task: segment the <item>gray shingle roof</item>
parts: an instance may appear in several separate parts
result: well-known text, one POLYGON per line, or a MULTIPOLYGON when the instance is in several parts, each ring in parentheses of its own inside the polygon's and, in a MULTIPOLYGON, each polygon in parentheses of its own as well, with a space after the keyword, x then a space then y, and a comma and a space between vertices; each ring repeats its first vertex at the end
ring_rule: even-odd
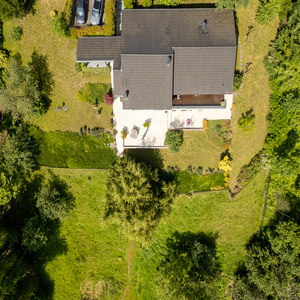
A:
POLYGON ((84 62, 99 61, 114 60, 114 69, 121 69, 121 55, 122 37, 118 36, 114 36, 112 37, 81 37, 78 39, 77 56, 77 62, 84 62))
POLYGON ((172 47, 195 47, 218 46, 232 46, 236 45, 236 40, 234 18, 233 11, 226 10, 222 11, 217 11, 213 8, 176 9, 127 9, 122 12, 122 26, 123 46, 122 53, 131 54, 155 54, 172 53, 172 47), (207 23, 206 27, 202 32, 202 24, 206 19, 207 23))
POLYGON ((235 66, 236 46, 229 46, 227 47, 208 47, 186 48, 174 48, 174 95, 197 94, 221 94, 232 93, 235 66))
POLYGON ((123 99, 123 109, 158 109, 172 109, 172 91, 173 69, 173 57, 168 67, 167 63, 169 55, 140 55, 122 54, 122 73, 121 78, 123 85, 122 96, 127 89, 129 91, 128 100, 123 99))

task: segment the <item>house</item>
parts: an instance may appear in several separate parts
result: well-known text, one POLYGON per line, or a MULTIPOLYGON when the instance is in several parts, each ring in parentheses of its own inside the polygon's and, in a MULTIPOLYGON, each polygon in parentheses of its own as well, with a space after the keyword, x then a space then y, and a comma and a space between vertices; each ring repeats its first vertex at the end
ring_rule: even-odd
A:
POLYGON ((77 62, 85 62, 89 66, 103 66, 110 63, 111 69, 112 86, 115 99, 113 108, 115 125, 118 131, 117 142, 119 154, 124 148, 139 147, 164 147, 164 135, 169 128, 194 129, 202 127, 203 119, 230 119, 231 115, 232 95, 236 56, 236 35, 233 11, 226 10, 220 11, 210 8, 176 9, 131 9, 122 11, 122 36, 106 37, 83 37, 78 39, 77 62), (123 142, 120 133, 123 129, 129 133, 123 142), (151 121, 149 129, 143 127, 146 120, 151 121), (133 129, 135 134, 131 134, 133 129))

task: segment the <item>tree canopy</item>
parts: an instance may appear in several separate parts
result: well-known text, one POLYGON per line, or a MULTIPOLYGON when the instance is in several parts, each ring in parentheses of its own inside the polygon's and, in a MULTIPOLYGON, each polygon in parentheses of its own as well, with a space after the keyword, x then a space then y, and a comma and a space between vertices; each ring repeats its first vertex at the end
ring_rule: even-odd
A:
POLYGON ((252 243, 247 252, 245 260, 245 273, 239 277, 234 286, 234 291, 235 299, 298 299, 300 292, 299 277, 300 279, 300 229, 298 225, 294 223, 281 222, 274 228, 267 228, 260 232, 260 237, 252 243))
POLYGON ((11 115, 15 120, 24 117, 28 118, 33 117, 41 116, 46 110, 46 106, 45 102, 41 99, 41 93, 39 89, 38 82, 34 78, 32 74, 29 66, 22 66, 18 59, 14 58, 11 58, 7 66, 6 71, 4 75, 4 83, 0 89, 0 102, 2 106, 4 112, 11 115))
POLYGON ((144 163, 137 163, 126 156, 123 158, 119 158, 115 165, 111 168, 107 182, 107 193, 106 216, 116 214, 120 219, 125 228, 136 236, 145 239, 149 238, 152 234, 154 229, 158 223, 160 218, 168 212, 173 201, 175 185, 172 183, 167 183, 159 179, 157 170, 149 169, 144 163))

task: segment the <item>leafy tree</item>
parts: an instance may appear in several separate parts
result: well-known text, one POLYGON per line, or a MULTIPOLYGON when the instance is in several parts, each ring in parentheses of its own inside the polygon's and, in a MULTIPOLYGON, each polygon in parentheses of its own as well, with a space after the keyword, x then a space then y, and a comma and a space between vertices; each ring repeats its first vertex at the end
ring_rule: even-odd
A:
POLYGON ((22 243, 30 252, 39 250, 43 245, 45 245, 48 239, 48 230, 45 223, 37 216, 36 216, 27 220, 23 229, 22 239, 22 243))
POLYGON ((279 14, 280 19, 283 19, 286 14, 286 12, 290 9, 292 5, 292 1, 290 0, 260 0, 260 4, 257 12, 256 19, 257 23, 263 25, 269 24, 274 18, 276 14, 279 14))
POLYGON ((161 264, 159 268, 159 275, 157 279, 158 288, 157 292, 160 299, 196 299, 215 299, 213 281, 217 275, 219 266, 216 258, 215 243, 215 237, 212 235, 207 235, 203 233, 196 234, 188 232, 184 233, 175 232, 175 233, 167 242, 168 251, 165 259, 161 264))
POLYGON ((235 9, 242 5, 245 7, 248 5, 249 1, 250 0, 218 0, 217 7, 217 9, 235 9))
POLYGON ((21 182, 14 176, 9 171, 4 164, 0 164, 0 206, 3 205, 7 204, 9 202, 14 198, 15 199, 17 198, 20 192, 21 186, 21 182))
POLYGON ((21 117, 25 117, 29 118, 33 116, 41 116, 45 111, 45 103, 41 100, 41 95, 38 89, 38 84, 31 74, 31 69, 27 66, 22 66, 18 60, 14 58, 9 60, 4 78, 5 84, 1 86, 0 91, 0 101, 2 108, 5 113, 10 113, 13 119, 18 119, 21 117))
POLYGON ((107 192, 106 215, 107 217, 114 214, 118 216, 126 229, 135 235, 135 237, 147 240, 151 236, 161 217, 168 212, 173 201, 175 184, 171 183, 167 183, 159 179, 157 170, 148 169, 145 164, 137 163, 126 156, 123 158, 119 158, 115 165, 111 168, 107 182, 107 192))
POLYGON ((300 277, 300 227, 294 223, 281 222, 274 228, 267 228, 261 231, 259 239, 253 242, 247 252, 245 260, 245 275, 239 276, 234 285, 234 291, 235 299, 264 299, 298 299, 300 291, 299 279, 300 277))
POLYGON ((71 193, 68 192, 68 188, 64 182, 60 180, 57 176, 53 176, 44 182, 39 192, 35 195, 36 199, 36 206, 38 209, 42 219, 44 220, 48 219, 53 221, 58 220, 62 220, 66 218, 69 214, 70 210, 74 207, 74 198, 71 193))
POLYGON ((18 17, 20 18, 25 16, 25 14, 26 0, 1 0, 0 3, 0 18, 4 20, 10 19, 10 18, 14 17, 18 17))
POLYGON ((183 141, 182 133, 179 131, 174 130, 170 130, 166 133, 165 144, 169 146, 170 151, 173 153, 175 153, 179 152, 180 146, 182 145, 183 141))
POLYGON ((29 133, 24 125, 20 125, 15 131, 7 136, 6 141, 1 151, 4 159, 4 162, 8 169, 12 173, 19 173, 25 171, 30 171, 34 169, 37 165, 38 150, 35 141, 29 133))

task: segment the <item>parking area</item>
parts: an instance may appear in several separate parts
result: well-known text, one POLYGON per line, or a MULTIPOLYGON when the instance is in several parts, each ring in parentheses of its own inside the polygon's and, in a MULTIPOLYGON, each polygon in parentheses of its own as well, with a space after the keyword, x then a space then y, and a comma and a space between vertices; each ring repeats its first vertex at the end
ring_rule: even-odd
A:
MULTIPOLYGON (((77 12, 76 14, 77 8, 78 0, 75 0, 75 6, 74 23, 73 27, 80 27, 91 26, 91 14, 94 3, 95 0, 85 0, 84 3, 85 19, 85 23, 78 23, 77 20, 77 12)), ((105 19, 104 8, 105 2, 106 1, 102 0, 104 3, 100 21, 100 25, 104 25, 105 23, 105 19)))

